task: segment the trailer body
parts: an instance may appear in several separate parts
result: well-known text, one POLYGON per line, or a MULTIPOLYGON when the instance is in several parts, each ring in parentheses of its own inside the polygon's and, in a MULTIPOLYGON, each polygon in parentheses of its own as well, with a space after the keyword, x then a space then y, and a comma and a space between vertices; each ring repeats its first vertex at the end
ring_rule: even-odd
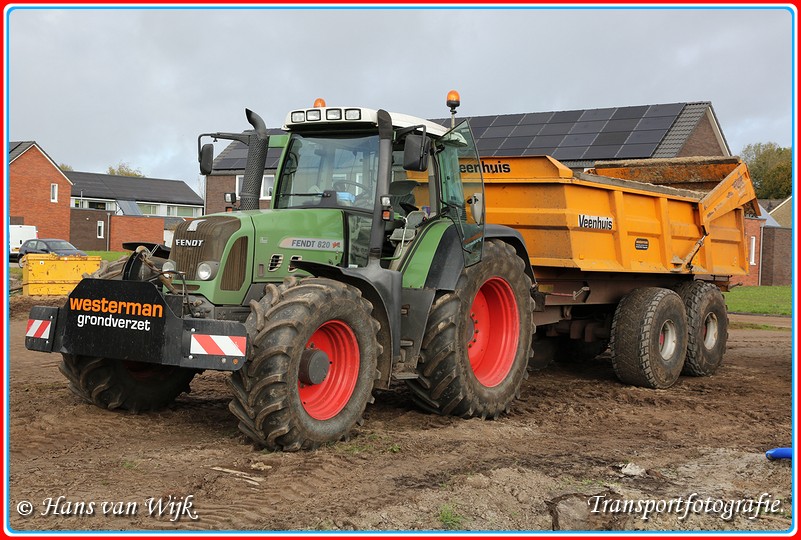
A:
MULTIPOLYGON (((484 175, 488 222, 510 226, 520 232, 526 242, 531 264, 534 268, 570 268, 590 272, 658 273, 728 276, 747 274, 748 262, 744 231, 744 204, 756 198, 745 165, 727 160, 728 174, 718 181, 714 191, 703 193, 588 173, 575 173, 548 155, 539 157, 497 159, 484 175)), ((707 165, 699 165, 697 173, 703 175, 707 165)))

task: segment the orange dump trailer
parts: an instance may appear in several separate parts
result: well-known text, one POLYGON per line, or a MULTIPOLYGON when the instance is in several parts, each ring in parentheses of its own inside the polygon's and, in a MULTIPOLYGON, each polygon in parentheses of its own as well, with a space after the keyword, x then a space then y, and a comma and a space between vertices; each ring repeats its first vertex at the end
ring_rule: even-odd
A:
MULTIPOLYGON (((527 246, 532 267, 574 268, 587 271, 654 273, 686 273, 722 276, 747 274, 747 252, 744 234, 744 205, 756 198, 744 163, 727 159, 723 165, 715 160, 696 161, 693 167, 677 166, 681 161, 666 161, 658 164, 663 170, 674 168, 690 177, 714 178, 716 186, 711 192, 705 193, 628 180, 623 176, 638 176, 635 168, 606 170, 617 177, 586 173, 574 173, 552 157, 540 157, 500 159, 485 175, 487 222, 511 226, 522 234, 527 246)), ((653 163, 647 165, 654 179, 662 180, 653 163)))
POLYGON ((603 164, 579 174, 548 156, 510 158, 485 158, 483 162, 486 222, 510 226, 520 232, 534 276, 535 320, 534 364, 545 364, 554 359, 593 357, 610 347, 614 369, 623 382, 660 388, 672 385, 680 374, 709 375, 719 367, 725 353, 728 320, 721 290, 728 290, 731 277, 748 273, 748 256, 743 222, 747 210, 758 213, 755 194, 746 165, 737 158, 691 158, 603 164))

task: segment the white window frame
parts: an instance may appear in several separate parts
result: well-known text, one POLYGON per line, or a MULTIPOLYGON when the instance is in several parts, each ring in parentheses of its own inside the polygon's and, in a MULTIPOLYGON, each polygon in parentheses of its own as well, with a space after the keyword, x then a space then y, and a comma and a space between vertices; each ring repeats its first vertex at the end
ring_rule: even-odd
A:
POLYGON ((751 235, 753 236, 750 236, 750 265, 755 266, 756 264, 756 236, 751 235))
POLYGON ((58 184, 56 183, 51 183, 50 188, 50 202, 53 203, 57 203, 58 201, 58 184))
MULTIPOLYGON (((262 180, 260 198, 262 200, 272 200, 272 188, 274 185, 275 175, 271 174, 264 174, 262 180), (268 187, 267 180, 272 179, 273 184, 268 187), (265 188, 267 188, 267 192, 265 194, 265 188)), ((236 175, 235 182, 235 192, 238 200, 240 197, 241 190, 244 180, 244 175, 236 175)))
POLYGON ((105 222, 101 220, 97 220, 97 238, 105 238, 105 222))

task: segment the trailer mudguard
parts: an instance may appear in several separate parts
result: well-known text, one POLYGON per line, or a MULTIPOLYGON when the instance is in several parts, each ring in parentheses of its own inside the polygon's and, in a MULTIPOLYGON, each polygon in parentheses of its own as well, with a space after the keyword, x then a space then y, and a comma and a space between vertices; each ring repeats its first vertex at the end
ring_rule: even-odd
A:
POLYGON ((157 287, 148 281, 106 280, 86 278, 79 282, 62 308, 35 306, 31 309, 26 336, 26 349, 170 365, 188 368, 233 371, 240 369, 246 361, 248 350, 247 333, 242 322, 207 319, 182 318, 175 313, 157 287))

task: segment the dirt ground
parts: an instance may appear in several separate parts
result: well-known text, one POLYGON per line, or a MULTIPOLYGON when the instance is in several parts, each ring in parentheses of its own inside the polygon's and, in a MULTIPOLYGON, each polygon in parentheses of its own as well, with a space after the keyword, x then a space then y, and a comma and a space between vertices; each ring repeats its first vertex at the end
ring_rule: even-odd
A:
POLYGON ((381 392, 350 440, 305 453, 273 453, 255 450, 238 432, 222 374, 206 372, 192 382, 192 391, 163 412, 141 415, 104 411, 75 398, 57 367, 61 357, 24 350, 27 306, 13 304, 8 336, 9 458, 7 525, 13 530, 338 530, 470 530, 529 531, 614 529, 635 530, 786 530, 793 526, 792 467, 789 460, 767 460, 765 450, 792 445, 792 336, 789 319, 759 317, 755 320, 734 315, 724 367, 714 377, 682 377, 674 388, 658 391, 626 386, 617 381, 607 360, 578 365, 558 364, 531 374, 510 414, 495 421, 434 416, 415 409, 404 387, 381 392))

